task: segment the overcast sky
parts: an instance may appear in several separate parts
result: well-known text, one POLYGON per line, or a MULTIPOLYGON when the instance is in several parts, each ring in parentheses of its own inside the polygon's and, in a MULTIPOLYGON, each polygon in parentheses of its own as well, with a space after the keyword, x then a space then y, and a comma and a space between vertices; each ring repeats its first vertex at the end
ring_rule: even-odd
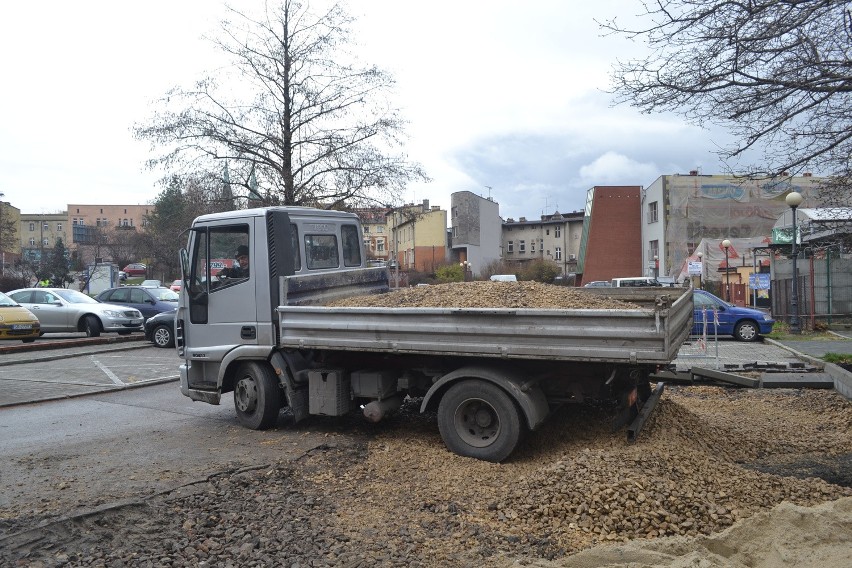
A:
MULTIPOLYGON (((468 190, 498 201, 503 218, 582 210, 587 189, 595 185, 650 185, 659 175, 688 172, 719 173, 723 170, 713 151, 721 140, 674 117, 641 115, 629 107, 612 107, 608 75, 615 58, 625 59, 642 48, 621 38, 604 38, 594 20, 640 13, 640 0, 526 0, 432 0, 425 2, 390 0, 350 0, 350 12, 359 18, 357 26, 362 59, 394 73, 398 84, 396 101, 410 122, 407 154, 424 166, 433 182, 408 188, 405 202, 429 201, 448 210, 451 192, 468 190)), ((59 212, 69 203, 144 204, 156 199, 160 174, 143 171, 148 146, 131 138, 131 126, 150 115, 150 103, 175 85, 188 85, 217 63, 218 52, 200 35, 213 31, 223 12, 220 0, 150 0, 139 2, 45 0, 38 2, 13 2, 3 7, 0 107, 0 188, 5 200, 25 213, 59 212)))

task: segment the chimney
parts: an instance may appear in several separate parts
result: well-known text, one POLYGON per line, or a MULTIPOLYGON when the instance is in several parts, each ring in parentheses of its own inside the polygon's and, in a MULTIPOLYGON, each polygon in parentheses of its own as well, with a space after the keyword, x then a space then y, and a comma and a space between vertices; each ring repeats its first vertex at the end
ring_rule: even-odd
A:
POLYGON ((812 177, 812 173, 810 172, 805 172, 801 175, 803 175, 803 177, 812 177))
POLYGON ((423 211, 426 212, 430 210, 429 201, 428 199, 424 199, 422 205, 423 211))
POLYGON ((689 175, 692 176, 697 176, 698 174, 698 170, 690 170, 689 175))
POLYGON ((519 217, 519 222, 526 222, 526 217, 519 217))

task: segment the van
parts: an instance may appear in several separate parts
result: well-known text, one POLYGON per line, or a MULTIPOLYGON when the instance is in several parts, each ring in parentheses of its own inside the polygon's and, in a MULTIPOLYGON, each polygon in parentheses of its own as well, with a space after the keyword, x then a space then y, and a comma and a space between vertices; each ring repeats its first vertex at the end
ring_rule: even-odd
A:
POLYGON ((491 281, 500 282, 516 282, 517 280, 516 275, 510 274, 499 274, 497 275, 492 275, 490 278, 491 281))
POLYGON ((611 281, 611 287, 651 287, 660 286, 655 277, 631 277, 629 278, 613 278, 611 281))

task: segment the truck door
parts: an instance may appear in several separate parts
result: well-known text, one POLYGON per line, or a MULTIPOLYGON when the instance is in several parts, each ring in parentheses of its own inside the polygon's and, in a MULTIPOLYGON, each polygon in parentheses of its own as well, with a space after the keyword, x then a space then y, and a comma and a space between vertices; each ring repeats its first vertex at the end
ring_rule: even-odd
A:
POLYGON ((228 221, 193 231, 190 262, 190 272, 188 297, 189 303, 188 317, 184 318, 185 334, 189 339, 187 357, 203 352, 205 358, 217 360, 230 350, 239 345, 254 345, 258 344, 257 275, 251 268, 252 259, 257 257, 253 219, 249 218, 242 222, 228 221))

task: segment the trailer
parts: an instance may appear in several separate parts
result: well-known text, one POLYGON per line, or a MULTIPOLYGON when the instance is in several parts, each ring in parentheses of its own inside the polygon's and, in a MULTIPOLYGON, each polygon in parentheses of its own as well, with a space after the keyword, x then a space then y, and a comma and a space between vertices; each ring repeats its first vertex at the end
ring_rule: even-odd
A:
POLYGON ((537 429, 558 406, 602 399, 617 400, 627 417, 639 416, 646 401, 652 398, 649 375, 673 360, 691 328, 693 309, 690 288, 585 289, 578 293, 613 296, 636 305, 626 309, 428 308, 329 307, 329 300, 356 295, 389 293, 386 267, 368 268, 356 215, 305 208, 279 207, 205 215, 194 221, 188 245, 181 253, 184 281, 177 316, 177 349, 182 358, 181 387, 183 394, 195 400, 218 404, 223 394, 232 392, 239 422, 252 429, 273 427, 286 407, 297 422, 310 415, 340 416, 361 408, 367 420, 379 421, 409 399, 419 403, 421 411, 436 410, 439 431, 448 450, 487 461, 504 461, 517 446, 526 431, 537 429), (211 259, 220 258, 226 247, 246 246, 251 252, 251 275, 233 282, 208 278, 211 259))

